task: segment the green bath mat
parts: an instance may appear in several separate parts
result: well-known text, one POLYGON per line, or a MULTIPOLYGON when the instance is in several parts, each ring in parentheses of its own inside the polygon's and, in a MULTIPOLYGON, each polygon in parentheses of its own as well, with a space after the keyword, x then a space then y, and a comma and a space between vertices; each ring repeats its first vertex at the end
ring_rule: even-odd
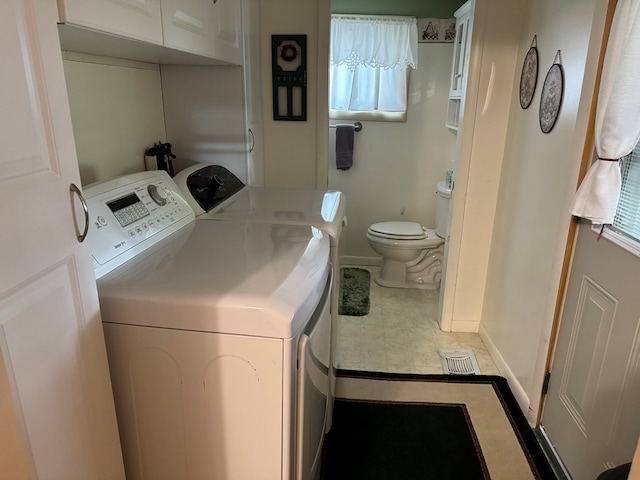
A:
POLYGON ((341 268, 340 296, 339 315, 358 316, 368 315, 370 308, 370 301, 369 297, 370 289, 370 274, 366 269, 347 267, 341 268))

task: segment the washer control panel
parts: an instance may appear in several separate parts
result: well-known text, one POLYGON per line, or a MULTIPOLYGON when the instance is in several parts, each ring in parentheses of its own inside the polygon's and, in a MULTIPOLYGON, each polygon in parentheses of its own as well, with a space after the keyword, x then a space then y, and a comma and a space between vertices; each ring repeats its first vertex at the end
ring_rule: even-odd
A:
POLYGON ((99 278, 160 241, 194 221, 195 215, 175 183, 165 171, 148 171, 123 176, 104 182, 89 185, 83 190, 89 213, 90 224, 87 238, 92 251, 94 262, 94 274, 99 278))

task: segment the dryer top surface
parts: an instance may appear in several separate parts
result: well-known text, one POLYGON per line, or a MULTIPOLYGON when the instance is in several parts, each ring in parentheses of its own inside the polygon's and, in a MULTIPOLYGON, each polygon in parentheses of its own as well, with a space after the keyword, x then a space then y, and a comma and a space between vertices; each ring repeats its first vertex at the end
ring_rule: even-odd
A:
POLYGON ((320 229, 308 226, 239 221, 205 221, 195 223, 131 260, 100 279, 98 285, 103 321, 107 322, 187 330, 288 339, 300 334, 320 302, 329 274, 329 239, 320 229))

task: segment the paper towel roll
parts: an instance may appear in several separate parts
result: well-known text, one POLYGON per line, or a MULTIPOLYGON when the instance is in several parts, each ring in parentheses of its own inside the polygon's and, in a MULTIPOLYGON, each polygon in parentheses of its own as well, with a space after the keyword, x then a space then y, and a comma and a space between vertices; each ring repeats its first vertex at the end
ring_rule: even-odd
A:
POLYGON ((158 170, 157 165, 157 158, 154 156, 146 156, 144 157, 145 165, 145 170, 147 171, 154 170, 158 170))

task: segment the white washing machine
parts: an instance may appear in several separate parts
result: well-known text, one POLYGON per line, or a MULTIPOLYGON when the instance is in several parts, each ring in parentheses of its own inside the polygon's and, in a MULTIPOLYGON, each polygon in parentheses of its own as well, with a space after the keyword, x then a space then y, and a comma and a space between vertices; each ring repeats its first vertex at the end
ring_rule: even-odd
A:
POLYGON ((92 248, 127 479, 316 479, 319 475, 322 444, 326 427, 331 320, 329 310, 331 279, 328 236, 315 227, 239 221, 217 222, 194 222, 194 214, 174 182, 165 172, 143 172, 85 188, 91 223, 88 239, 92 248))
POLYGON ((332 335, 332 347, 330 376, 329 415, 326 431, 330 430, 334 399, 337 362, 335 354, 336 337, 338 321, 339 285, 339 242, 343 229, 347 224, 345 195, 341 191, 258 187, 246 186, 231 172, 224 167, 212 164, 198 163, 178 172, 174 179, 192 208, 198 220, 241 220, 257 222, 315 226, 327 234, 330 240, 330 261, 333 267, 333 287, 331 297, 332 335))

